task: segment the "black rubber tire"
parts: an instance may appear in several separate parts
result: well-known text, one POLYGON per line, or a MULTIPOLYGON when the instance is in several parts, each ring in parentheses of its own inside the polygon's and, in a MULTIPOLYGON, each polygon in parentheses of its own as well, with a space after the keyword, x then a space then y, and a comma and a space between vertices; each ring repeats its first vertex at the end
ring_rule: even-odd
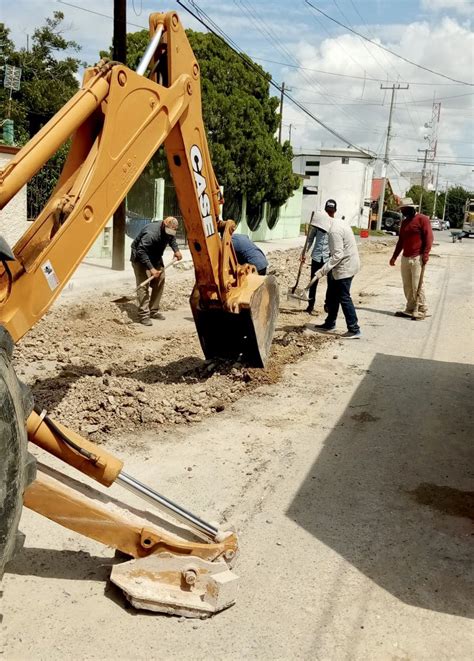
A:
POLYGON ((0 580, 3 575, 5 565, 22 546, 24 537, 17 529, 22 509, 23 493, 26 487, 35 478, 35 462, 33 457, 28 454, 25 422, 33 407, 33 399, 29 390, 19 382, 11 364, 13 345, 12 339, 6 330, 0 326, 0 580))

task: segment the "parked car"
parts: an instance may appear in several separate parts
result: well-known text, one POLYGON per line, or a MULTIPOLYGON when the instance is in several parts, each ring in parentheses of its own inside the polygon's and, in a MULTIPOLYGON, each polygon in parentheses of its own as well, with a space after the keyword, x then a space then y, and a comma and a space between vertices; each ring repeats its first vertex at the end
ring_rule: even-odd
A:
POLYGON ((444 230, 444 224, 442 220, 436 217, 434 217, 430 219, 431 226, 433 230, 440 231, 444 230))
POLYGON ((400 212, 390 211, 384 211, 382 218, 382 229, 388 231, 395 232, 398 236, 403 216, 400 212))

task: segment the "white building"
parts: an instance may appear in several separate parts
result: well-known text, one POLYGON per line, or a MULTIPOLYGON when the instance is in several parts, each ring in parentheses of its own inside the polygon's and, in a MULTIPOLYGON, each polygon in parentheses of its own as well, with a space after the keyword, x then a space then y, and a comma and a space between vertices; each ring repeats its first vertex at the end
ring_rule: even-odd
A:
POLYGON ((371 195, 371 188, 374 160, 369 156, 355 149, 322 148, 314 151, 296 152, 293 161, 293 172, 306 176, 303 191, 302 222, 308 222, 312 211, 322 211, 327 199, 335 199, 338 207, 337 216, 344 217, 353 226, 368 227, 371 195))

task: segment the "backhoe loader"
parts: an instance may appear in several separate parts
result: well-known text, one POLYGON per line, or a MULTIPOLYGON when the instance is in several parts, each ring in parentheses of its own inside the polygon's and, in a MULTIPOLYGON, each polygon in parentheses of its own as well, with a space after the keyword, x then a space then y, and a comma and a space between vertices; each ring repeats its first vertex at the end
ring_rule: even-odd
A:
POLYGON ((196 279, 190 302, 204 356, 239 359, 255 366, 264 366, 272 340, 278 306, 278 289, 274 277, 260 277, 251 265, 239 266, 230 240, 235 223, 218 219, 223 200, 212 168, 201 110, 200 69, 176 12, 150 15, 150 42, 136 72, 117 62, 103 61, 85 72, 82 88, 0 172, 0 210, 69 138, 72 143, 60 178, 45 208, 13 249, 0 237, 0 576, 19 544, 18 522, 23 504, 55 522, 114 548, 133 558, 112 568, 111 580, 122 589, 134 607, 201 618, 228 607, 235 600, 236 578, 231 569, 239 551, 236 534, 206 522, 124 472, 122 461, 51 418, 18 381, 11 364, 12 346, 47 312, 100 232, 158 148, 164 145, 193 257, 196 279), (53 469, 35 462, 27 451, 27 439, 107 487, 116 482, 161 510, 160 516, 132 508, 53 469))

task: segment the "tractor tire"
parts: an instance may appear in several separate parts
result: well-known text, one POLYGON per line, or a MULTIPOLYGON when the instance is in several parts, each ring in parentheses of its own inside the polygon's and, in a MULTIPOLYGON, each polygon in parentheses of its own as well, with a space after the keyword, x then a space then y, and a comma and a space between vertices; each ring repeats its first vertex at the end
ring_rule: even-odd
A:
POLYGON ((28 445, 25 421, 33 409, 33 398, 30 392, 18 379, 11 364, 13 342, 7 331, 0 325, 0 581, 3 575, 5 565, 22 546, 24 537, 18 530, 18 526, 22 508, 24 490, 30 482, 34 481, 36 468, 34 459, 28 452, 28 445))

